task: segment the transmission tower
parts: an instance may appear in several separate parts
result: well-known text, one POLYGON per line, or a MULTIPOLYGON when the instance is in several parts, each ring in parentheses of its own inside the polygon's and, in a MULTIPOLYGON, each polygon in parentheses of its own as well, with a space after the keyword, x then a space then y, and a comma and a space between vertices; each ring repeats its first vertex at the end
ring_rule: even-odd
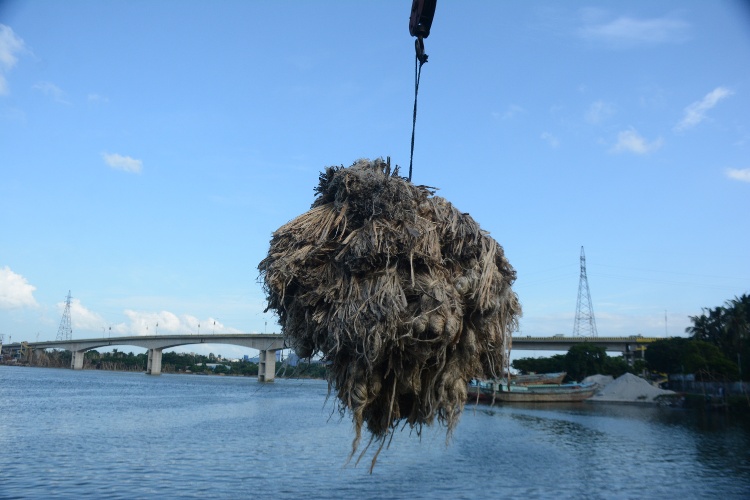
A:
POLYGON ((582 245, 580 260, 580 277, 577 302, 575 319, 573 332, 573 336, 598 337, 591 297, 586 272, 586 260, 583 247, 582 245))
POLYGON ((62 318, 59 327, 57 335, 57 340, 72 340, 71 312, 71 295, 70 290, 66 299, 66 303, 62 318))

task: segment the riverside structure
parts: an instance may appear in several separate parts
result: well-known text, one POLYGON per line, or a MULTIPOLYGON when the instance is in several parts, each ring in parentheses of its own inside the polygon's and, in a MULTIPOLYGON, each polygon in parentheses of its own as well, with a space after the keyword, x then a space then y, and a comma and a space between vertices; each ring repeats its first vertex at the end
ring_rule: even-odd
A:
MULTIPOLYGON (((259 364, 258 381, 263 382, 273 382, 275 374, 275 351, 287 348, 282 334, 275 333, 269 334, 242 333, 240 334, 220 334, 202 335, 186 334, 143 336, 132 336, 17 343, 2 345, 2 353, 19 358, 26 362, 33 363, 35 349, 62 349, 72 351, 71 368, 78 371, 83 368, 84 353, 89 350, 105 346, 131 345, 148 349, 148 361, 146 373, 150 375, 161 375, 162 352, 166 348, 197 344, 227 344, 247 347, 259 350, 259 364)), ((652 337, 644 337, 639 335, 626 337, 573 337, 558 335, 551 337, 513 337, 512 342, 513 350, 566 351, 575 344, 587 343, 602 347, 611 352, 620 352, 627 360, 632 360, 639 351, 643 357, 643 352, 648 344, 659 339, 652 337)))
POLYGON ((63 340, 9 344, 3 346, 2 351, 12 355, 19 353, 24 361, 32 363, 35 349, 60 349, 72 351, 71 368, 78 371, 83 368, 84 353, 89 350, 105 346, 130 345, 148 349, 148 361, 146 373, 150 375, 161 375, 162 353, 165 348, 196 344, 231 344, 259 350, 259 364, 258 381, 263 382, 273 382, 275 374, 275 351, 285 348, 282 334, 242 334, 222 334, 200 335, 180 334, 174 335, 134 336, 106 338, 63 340))

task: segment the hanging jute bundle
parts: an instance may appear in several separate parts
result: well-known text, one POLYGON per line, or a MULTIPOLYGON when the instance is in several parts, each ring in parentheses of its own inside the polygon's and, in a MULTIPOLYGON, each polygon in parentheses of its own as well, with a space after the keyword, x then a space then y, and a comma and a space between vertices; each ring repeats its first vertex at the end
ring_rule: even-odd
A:
POLYGON ((464 407, 470 379, 493 377, 501 372, 521 310, 516 294, 510 288, 516 276, 500 245, 467 214, 462 213, 428 187, 414 185, 380 160, 360 160, 349 168, 329 167, 321 174, 312 208, 274 232, 267 257, 258 266, 270 309, 278 315, 286 343, 303 359, 319 354, 329 366, 329 390, 337 395, 341 413, 351 412, 356 432, 351 454, 358 450, 363 424, 381 448, 401 421, 420 432, 422 425, 437 421, 446 426, 449 437, 464 407))

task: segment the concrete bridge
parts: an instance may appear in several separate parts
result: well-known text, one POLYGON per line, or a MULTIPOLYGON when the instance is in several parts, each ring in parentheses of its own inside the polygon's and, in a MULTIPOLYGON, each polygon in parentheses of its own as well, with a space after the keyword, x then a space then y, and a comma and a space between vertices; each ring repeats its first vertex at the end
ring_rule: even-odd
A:
MULTIPOLYGON (((72 352, 71 369, 78 370, 83 368, 84 353, 89 350, 106 346, 130 345, 144 348, 148 350, 147 374, 158 376, 161 372, 162 349, 178 346, 200 344, 224 344, 237 345, 259 350, 259 368, 258 379, 262 382, 272 382, 275 375, 275 351, 285 348, 282 334, 219 334, 203 335, 179 334, 177 335, 136 336, 58 341, 35 342, 7 344, 2 347, 4 351, 12 352, 26 349, 30 360, 34 349, 64 349, 72 352)), ((602 347, 611 352, 620 352, 627 360, 632 360, 640 350, 642 356, 647 344, 660 339, 652 337, 633 336, 625 337, 572 337, 558 335, 551 337, 513 336, 512 343, 512 350, 566 351, 574 345, 586 343, 602 347)))
POLYGON ((641 352, 641 357, 648 344, 661 339, 654 337, 644 337, 639 335, 624 337, 588 337, 555 335, 551 337, 513 336, 512 341, 512 350, 519 350, 568 351, 572 346, 580 344, 587 343, 600 347, 604 347, 606 351, 615 352, 619 352, 626 358, 632 359, 637 352, 641 352))
POLYGON ((72 352, 71 369, 78 370, 83 368, 84 352, 106 346, 130 345, 148 349, 147 375, 161 375, 162 353, 164 349, 178 346, 200 344, 227 344, 247 347, 259 350, 259 368, 258 379, 262 382, 269 382, 273 381, 275 374, 276 351, 285 348, 282 334, 222 334, 200 335, 180 334, 176 335, 138 336, 38 342, 4 345, 3 350, 17 351, 23 348, 27 350, 26 354, 30 360, 34 349, 59 349, 68 350, 72 352))

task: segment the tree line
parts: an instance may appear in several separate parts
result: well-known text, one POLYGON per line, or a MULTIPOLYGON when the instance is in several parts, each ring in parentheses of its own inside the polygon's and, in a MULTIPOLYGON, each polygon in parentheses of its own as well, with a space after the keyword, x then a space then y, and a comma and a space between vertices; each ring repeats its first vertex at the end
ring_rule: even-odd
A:
MULTIPOLYGON (((243 360, 233 361, 211 353, 207 355, 188 353, 162 352, 162 373, 218 374, 244 376, 258 376, 258 363, 243 360)), ((105 370, 146 372, 148 361, 147 353, 135 354, 131 352, 126 353, 114 348, 112 352, 99 352, 95 350, 85 351, 83 368, 105 370)), ((296 378, 326 378, 326 369, 324 365, 312 363, 300 363, 292 367, 288 363, 276 361, 275 371, 279 377, 296 378)), ((72 354, 68 351, 49 350, 36 352, 33 364, 37 366, 54 367, 70 367, 72 354)))
POLYGON ((546 373, 567 372, 566 380, 579 381, 590 375, 600 374, 612 376, 616 378, 627 372, 637 374, 643 371, 645 364, 643 360, 635 360, 632 365, 622 357, 616 357, 608 356, 604 347, 594 345, 590 343, 582 343, 572 346, 566 354, 561 354, 540 358, 523 358, 512 361, 511 366, 522 373, 546 373))
POLYGON ((687 338, 675 337, 658 341, 650 344, 646 352, 646 360, 652 370, 670 374, 678 373, 689 374, 700 374, 710 378, 722 380, 750 380, 750 339, 748 334, 750 327, 750 295, 745 294, 725 302, 723 306, 702 309, 702 314, 688 317, 692 323, 685 331, 691 336, 687 338))
POLYGON ((624 358, 607 356, 604 348, 584 343, 571 347, 567 354, 543 358, 524 358, 512 361, 512 367, 524 373, 546 373, 566 371, 569 379, 578 380, 597 373, 617 377, 626 372, 638 374, 646 370, 653 373, 672 374, 693 374, 704 380, 750 380, 750 295, 745 294, 725 302, 723 306, 702 309, 702 314, 688 317, 692 323, 686 330, 690 337, 676 337, 661 339, 648 344, 643 360, 636 360, 630 366, 624 358))

